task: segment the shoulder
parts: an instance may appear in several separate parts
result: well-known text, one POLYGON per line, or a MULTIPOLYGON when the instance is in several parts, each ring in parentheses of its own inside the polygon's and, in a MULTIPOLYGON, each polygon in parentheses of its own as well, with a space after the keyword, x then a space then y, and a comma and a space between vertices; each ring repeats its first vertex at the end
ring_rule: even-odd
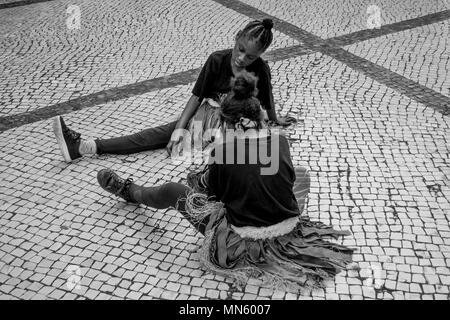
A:
POLYGON ((222 141, 222 142, 215 145, 214 150, 215 154, 218 155, 222 155, 227 150, 229 150, 229 148, 235 145, 235 139, 233 138, 234 139, 230 139, 227 141, 222 141))
POLYGON ((254 72, 260 76, 270 76, 270 68, 267 61, 263 59, 260 57, 258 57, 251 65, 249 69, 251 70, 248 70, 254 72))
POLYGON ((215 145, 211 153, 209 164, 224 164, 227 157, 227 150, 230 151, 234 150, 235 144, 235 139, 230 140, 232 141, 224 141, 215 145))
POLYGON ((231 49, 225 49, 227 50, 222 50, 216 51, 210 54, 209 58, 208 56, 208 61, 209 63, 213 63, 217 65, 223 63, 227 57, 231 54, 231 49))

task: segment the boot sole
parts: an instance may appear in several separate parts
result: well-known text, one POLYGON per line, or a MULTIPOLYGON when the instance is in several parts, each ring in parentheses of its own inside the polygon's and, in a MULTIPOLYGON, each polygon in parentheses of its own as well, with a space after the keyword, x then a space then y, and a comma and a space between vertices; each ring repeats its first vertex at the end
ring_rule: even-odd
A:
POLYGON ((62 130, 60 118, 60 116, 56 116, 53 120, 53 130, 57 141, 60 148, 61 153, 65 161, 68 163, 72 162, 69 151, 66 144, 62 130))

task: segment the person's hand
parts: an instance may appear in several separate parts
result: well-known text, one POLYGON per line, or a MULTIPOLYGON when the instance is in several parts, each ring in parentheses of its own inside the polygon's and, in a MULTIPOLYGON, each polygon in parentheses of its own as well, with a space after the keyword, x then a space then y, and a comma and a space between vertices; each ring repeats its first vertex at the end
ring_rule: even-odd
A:
POLYGON ((175 157, 180 156, 180 152, 182 152, 182 150, 180 150, 180 146, 182 146, 183 137, 182 133, 177 130, 175 130, 172 134, 169 142, 166 147, 167 153, 168 151, 169 156, 173 156, 175 157))
POLYGON ((297 122, 297 118, 296 120, 295 118, 290 116, 285 116, 287 117, 279 117, 275 123, 277 125, 279 125, 285 127, 297 122))
POLYGON ((173 140, 169 141, 169 142, 166 147, 166 151, 167 151, 170 157, 172 155, 172 153, 176 147, 176 146, 179 142, 180 144, 181 138, 180 141, 171 141, 173 140))

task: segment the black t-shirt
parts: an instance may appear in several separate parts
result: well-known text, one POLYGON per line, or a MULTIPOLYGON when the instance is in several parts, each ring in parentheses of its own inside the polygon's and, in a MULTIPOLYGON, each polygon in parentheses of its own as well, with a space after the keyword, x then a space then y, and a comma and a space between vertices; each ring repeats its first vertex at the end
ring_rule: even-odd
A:
MULTIPOLYGON (((217 99, 220 94, 226 94, 231 90, 230 83, 231 78, 233 75, 231 64, 232 49, 226 49, 228 50, 217 51, 211 54, 207 60, 200 73, 193 89, 192 93, 198 97, 201 102, 205 98, 210 98, 217 99)), ((259 56, 252 64, 245 68, 246 70, 255 74, 258 78, 257 86, 258 90, 257 96, 264 110, 269 110, 274 108, 270 69, 267 63, 262 59, 259 56)))
POLYGON ((216 146, 211 155, 208 180, 208 196, 214 196, 216 200, 223 202, 227 211, 227 218, 230 223, 236 226, 268 226, 299 215, 299 211, 297 201, 293 192, 293 187, 296 177, 292 163, 287 139, 281 135, 273 135, 262 138, 246 139, 238 139, 216 146), (275 174, 269 175, 262 175, 261 167, 268 168, 274 164, 274 159, 270 165, 264 158, 267 154, 271 160, 278 156, 278 168, 274 167, 275 174), (235 152, 241 147, 245 148, 245 153, 235 152), (230 165, 230 161, 226 162, 228 156, 235 163, 230 165), (239 154, 242 162, 237 162, 239 154), (278 147, 274 139, 278 139, 278 147))

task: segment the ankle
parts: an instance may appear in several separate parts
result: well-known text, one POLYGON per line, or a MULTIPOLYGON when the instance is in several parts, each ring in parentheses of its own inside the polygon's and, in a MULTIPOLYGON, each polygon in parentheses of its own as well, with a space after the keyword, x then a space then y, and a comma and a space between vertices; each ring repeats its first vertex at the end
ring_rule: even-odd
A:
POLYGON ((94 140, 90 139, 91 140, 82 140, 80 141, 79 152, 81 155, 96 154, 97 154, 97 146, 94 140))
POLYGON ((128 195, 131 199, 132 201, 137 202, 141 202, 142 194, 142 187, 132 182, 128 185, 128 195))

